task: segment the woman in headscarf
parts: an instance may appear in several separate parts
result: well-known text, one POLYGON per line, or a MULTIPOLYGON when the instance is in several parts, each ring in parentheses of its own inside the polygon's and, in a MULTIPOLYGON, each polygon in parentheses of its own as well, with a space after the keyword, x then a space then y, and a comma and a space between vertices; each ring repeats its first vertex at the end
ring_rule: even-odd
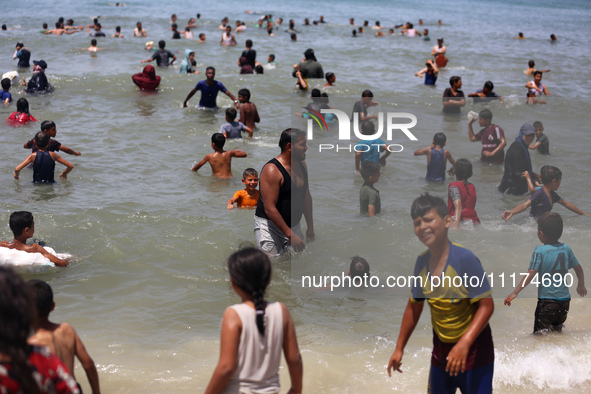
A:
POLYGON ((533 172, 528 146, 533 142, 535 135, 535 130, 532 124, 524 123, 520 129, 519 134, 506 153, 504 165, 504 174, 501 182, 498 188, 499 191, 514 195, 521 195, 528 192, 527 179, 522 175, 527 171, 532 179, 539 179, 539 175, 533 172))
POLYGON ((133 82, 142 90, 156 90, 160 83, 161 77, 156 75, 155 68, 151 65, 146 65, 141 73, 134 74, 132 77, 133 82))
POLYGON ((45 69, 47 68, 47 64, 43 59, 38 61, 33 61, 34 67, 33 74, 27 84, 25 79, 23 77, 23 85, 27 86, 24 92, 31 93, 46 93, 51 91, 52 89, 48 82, 47 78, 45 74, 45 69))

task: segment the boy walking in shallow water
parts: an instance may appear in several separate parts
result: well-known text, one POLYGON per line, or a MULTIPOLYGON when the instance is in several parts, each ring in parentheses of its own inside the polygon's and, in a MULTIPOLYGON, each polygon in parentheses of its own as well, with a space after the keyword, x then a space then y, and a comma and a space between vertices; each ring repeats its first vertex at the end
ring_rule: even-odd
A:
POLYGON ((51 353, 56 355, 66 366, 72 377, 75 378, 74 371, 74 357, 77 357, 83 366, 92 389, 92 394, 100 394, 99 379, 96 367, 92 359, 86 350, 84 345, 73 327, 67 323, 54 323, 48 320, 49 313, 55 308, 55 304, 51 287, 45 282, 40 280, 32 279, 25 284, 35 306, 37 314, 37 319, 35 325, 35 334, 29 338, 28 343, 32 345, 48 347, 51 353))
POLYGON ((231 166, 231 161, 232 157, 247 157, 246 151, 236 150, 227 151, 223 150, 226 139, 222 133, 214 133, 211 138, 212 144, 212 148, 214 152, 207 155, 198 163, 193 166, 192 171, 197 172, 205 163, 209 163, 211 167, 213 175, 219 178, 227 179, 232 177, 231 166))
POLYGON ((541 281, 542 285, 538 285, 538 303, 535 311, 534 334, 550 331, 561 332, 569 310, 570 302, 570 294, 569 289, 566 285, 567 274, 569 269, 573 268, 577 277, 578 283, 576 290, 582 298, 588 293, 585 286, 583 269, 569 246, 563 243, 558 242, 562 234, 563 228, 563 222, 561 216, 556 213, 546 212, 538 218, 538 238, 545 245, 536 247, 532 256, 527 274, 511 294, 505 299, 504 304, 510 307, 512 302, 518 295, 532 280, 541 281), (545 278, 551 279, 548 282, 545 278))
POLYGON ((401 372, 400 366, 405 347, 420 318, 426 299, 430 308, 433 327, 433 345, 428 390, 432 393, 454 393, 458 387, 462 393, 492 393, 492 384, 494 364, 494 351, 491 331, 488 322, 494 311, 494 305, 491 296, 491 288, 479 260, 471 251, 449 241, 448 230, 452 223, 447 207, 443 199, 425 194, 414 200, 411 210, 415 234, 428 250, 419 256, 416 261, 413 276, 422 279, 414 283, 403 318, 396 348, 389 361, 387 370, 390 377, 392 369, 401 372), (477 286, 473 285, 475 276, 478 280, 477 286))

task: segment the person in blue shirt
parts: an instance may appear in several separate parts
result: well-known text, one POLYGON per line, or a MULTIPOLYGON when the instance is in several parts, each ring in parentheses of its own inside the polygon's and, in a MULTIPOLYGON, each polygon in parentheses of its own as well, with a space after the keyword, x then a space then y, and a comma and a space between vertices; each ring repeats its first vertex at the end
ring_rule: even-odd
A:
POLYGON ((201 91, 201 98, 199 102, 199 107, 212 108, 216 108, 217 106, 216 100, 218 92, 220 91, 224 93, 234 101, 235 105, 239 103, 233 94, 228 91, 221 82, 214 80, 215 76, 215 67, 208 67, 206 70, 206 80, 199 81, 195 87, 189 93, 183 103, 183 107, 188 107, 187 103, 197 91, 201 91))
POLYGON ((11 101, 12 103, 12 96, 10 92, 9 92, 11 85, 11 80, 7 78, 3 78, 0 83, 2 88, 2 90, 0 90, 0 101, 4 102, 4 106, 8 106, 11 101))
POLYGON ((585 286, 583 269, 569 246, 563 243, 558 242, 563 232, 563 222, 561 216, 556 213, 546 212, 538 218, 538 238, 544 245, 536 247, 532 256, 527 274, 511 294, 505 299, 504 304, 510 306, 513 299, 534 279, 542 284, 538 286, 538 303, 535 311, 534 334, 550 331, 561 332, 569 310, 570 296, 569 288, 566 284, 568 270, 573 268, 577 277, 578 284, 576 290, 582 298, 588 293, 585 286))
MULTIPOLYGON (((363 162, 368 161, 374 161, 382 167, 386 166, 386 159, 391 153, 386 142, 379 138, 371 140, 364 140, 358 143, 355 147, 355 169, 357 173, 360 173, 360 167, 363 162), (380 152, 385 152, 385 154, 380 157, 380 152)), ((363 135, 371 135, 375 134, 375 126, 371 121, 367 120, 361 124, 361 130, 363 135)))

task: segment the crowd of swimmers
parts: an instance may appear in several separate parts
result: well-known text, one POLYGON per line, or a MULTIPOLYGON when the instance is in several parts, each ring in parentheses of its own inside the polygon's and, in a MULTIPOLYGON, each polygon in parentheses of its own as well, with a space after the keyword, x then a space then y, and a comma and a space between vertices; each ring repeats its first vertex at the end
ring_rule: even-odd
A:
MULTIPOLYGON (((283 254, 291 244, 296 252, 304 248, 298 222, 303 214, 308 225, 308 241, 314 237, 307 168, 305 164, 306 135, 296 129, 286 129, 279 139, 280 155, 266 164, 260 174, 253 168, 244 169, 242 179, 245 188, 236 192, 227 202, 227 209, 257 207, 255 218, 258 248, 244 248, 227 258, 231 285, 243 302, 228 308, 223 315, 220 359, 206 390, 207 394, 231 390, 279 392, 278 371, 282 351, 285 356, 291 381, 290 393, 302 392, 303 368, 292 317, 283 303, 265 301, 265 290, 271 279, 270 249, 283 254), (296 221, 288 224, 279 204, 291 203, 291 196, 285 192, 290 183, 305 202, 296 221), (277 208, 269 209, 269 201, 277 202, 277 208), (268 207, 263 206, 263 189, 268 207), (265 229, 260 224, 277 227, 265 229)), ((47 319, 54 306, 51 286, 35 279, 25 283, 11 270, 0 266, 1 357, 0 385, 33 393, 51 391, 80 393, 80 387, 73 379, 74 356, 80 359, 94 393, 100 392, 97 370, 74 329, 66 323, 56 324, 47 319)), ((569 246, 559 241, 564 226, 560 215, 550 212, 555 202, 580 215, 590 215, 557 194, 563 174, 556 166, 544 165, 537 174, 532 168, 530 150, 550 158, 548 138, 540 121, 523 124, 515 141, 508 147, 503 128, 492 123, 493 113, 487 107, 471 117, 467 129, 469 141, 482 142, 481 162, 505 167, 498 191, 515 195, 532 194, 525 202, 501 214, 504 221, 527 209, 538 224, 538 236, 543 245, 536 247, 526 277, 504 301, 508 306, 536 276, 574 269, 578 280, 576 291, 583 297, 586 293, 583 270, 569 246), (477 133, 472 126, 476 121, 481 128, 477 133)), ((486 279, 476 287, 451 288, 447 296, 420 286, 414 286, 404 314, 396 347, 386 369, 400 371, 403 352, 421 314, 426 299, 432 312, 434 347, 428 385, 433 391, 452 392, 457 388, 467 392, 492 392, 494 350, 489 320, 494 310, 490 285, 486 279)), ((463 222, 479 225, 476 186, 470 182, 473 164, 465 158, 455 160, 447 147, 445 134, 437 132, 429 146, 415 150, 414 156, 426 156, 428 182, 445 182, 447 173, 456 177, 448 186, 447 200, 426 194, 414 200, 410 211, 416 236, 429 250, 416 258, 415 276, 483 276, 484 270, 474 253, 449 241, 448 229, 466 227, 463 222)), ((242 149, 224 150, 226 139, 241 138, 244 132, 251 138, 261 120, 248 88, 239 90, 237 98, 215 79, 215 67, 206 67, 205 76, 186 96, 183 107, 200 91, 199 107, 217 108, 217 93, 225 93, 235 104, 225 110, 225 122, 211 137, 212 151, 191 168, 196 172, 208 162, 215 177, 231 178, 231 160, 248 156, 242 149)), ((32 168, 34 183, 54 183, 55 161, 66 167, 59 177, 65 179, 74 166, 56 153, 81 154, 55 141, 57 126, 50 120, 41 122, 39 131, 23 147, 33 151, 13 172, 16 180, 27 166, 32 168)), ((381 214, 381 196, 375 185, 390 153, 384 140, 376 139, 358 143, 353 165, 364 180, 359 192, 360 214, 370 216, 381 214)), ((565 284, 539 287, 534 332, 561 331, 569 309, 570 294, 565 284)), ((32 213, 18 210, 9 217, 14 240, 0 243, 0 247, 41 254, 60 267, 69 263, 49 253, 39 244, 27 245, 35 230, 32 213)), ((311 47, 293 68, 297 90, 309 90, 308 78, 326 79, 328 88, 337 81, 334 72, 325 73, 311 47)), ((439 38, 422 70, 415 74, 433 86, 448 60, 443 38, 439 38)), ((459 114, 466 103, 460 76, 452 76, 442 98, 444 115, 459 114)), ((353 107, 364 135, 375 135, 375 115, 368 114, 368 108, 380 105, 366 89, 353 107)), ((60 19, 51 31, 44 26, 43 34, 71 34, 85 30, 94 37, 105 37, 97 17, 90 26, 75 26, 73 21, 60 19)), ((528 104, 542 104, 536 97, 550 93, 541 81, 544 70, 536 70, 533 59, 524 73, 534 79, 526 84, 528 104)), ((34 73, 27 85, 26 93, 48 91, 45 60, 34 61, 34 73)), ((252 73, 260 66, 250 38, 238 60, 241 74, 252 73)), ((151 64, 131 79, 143 90, 155 90, 161 81, 151 64)), ((171 66, 177 58, 160 39, 157 50, 141 63, 156 61, 158 67, 171 66)), ((25 98, 19 98, 9 121, 17 124, 35 122, 25 98)), ((175 13, 171 18, 172 39, 191 38, 201 16, 191 18, 181 33, 175 13)), ((316 114, 328 105, 328 95, 312 88, 310 102, 301 116, 316 114)), ((480 89, 468 95, 476 102, 503 101, 489 80, 480 89)), ((356 255, 348 271, 351 277, 369 276, 369 263, 356 255)), ((31 51, 19 42, 14 56, 21 68, 30 68, 31 51)), ((270 35, 281 28, 282 19, 275 20, 267 14, 256 23, 270 35)), ((220 45, 237 45, 227 18, 222 19, 220 45)), ((427 28, 421 34, 410 22, 392 27, 407 36, 429 38, 427 28)), ((11 77, 1 80, 0 98, 6 107, 12 102, 11 77)), ((180 72, 196 74, 195 52, 187 49, 180 72)), ((146 31, 138 21, 132 35, 146 38, 146 31)), ((246 30, 245 22, 237 21, 235 32, 246 30)), ((296 34, 295 23, 291 19, 287 33, 296 34)), ((119 25, 112 37, 123 38, 119 25)), ((93 37, 89 51, 99 50, 93 37)), ((313 25, 327 24, 322 15, 313 25)), ((275 56, 271 53, 266 64, 274 64, 275 56)), ((384 28, 376 21, 376 36, 384 28)), ((364 32, 360 26, 353 35, 364 32)))

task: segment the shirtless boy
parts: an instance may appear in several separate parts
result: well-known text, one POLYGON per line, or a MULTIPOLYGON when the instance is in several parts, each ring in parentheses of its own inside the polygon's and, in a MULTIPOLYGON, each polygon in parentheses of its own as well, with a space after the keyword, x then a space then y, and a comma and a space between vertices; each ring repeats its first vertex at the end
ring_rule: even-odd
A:
POLYGON ((250 97, 251 95, 249 89, 241 89, 238 93, 239 108, 237 108, 240 112, 240 119, 237 121, 244 123, 246 127, 254 130, 256 127, 255 123, 260 123, 260 118, 255 104, 250 102, 250 97))
POLYGON ((48 316, 55 306, 52 289, 46 282, 35 279, 30 279, 26 284, 29 293, 34 302, 37 313, 37 317, 34 335, 29 338, 28 343, 32 345, 48 347, 51 353, 55 354, 66 366, 71 375, 75 380, 74 371, 74 357, 76 356, 81 363, 85 371, 91 387, 93 394, 100 394, 99 379, 97 371, 94 362, 86 350, 84 345, 74 329, 70 324, 64 322, 60 324, 54 323, 48 320, 48 316))
POLYGON ((234 150, 228 151, 222 150, 226 140, 222 133, 214 133, 211 138, 212 142, 212 148, 214 152, 207 155, 198 163, 191 170, 197 172, 204 164, 209 162, 214 176, 223 179, 228 179, 232 177, 231 164, 232 157, 247 157, 247 153, 241 150, 234 150))
POLYGON ((24 251, 28 253, 40 253, 47 258, 57 266, 63 267, 68 265, 68 261, 57 257, 50 253, 41 246, 37 244, 29 245, 26 244, 26 240, 33 237, 35 228, 33 215, 27 211, 17 211, 10 214, 9 225, 14 235, 14 239, 12 242, 4 241, 0 242, 0 247, 2 247, 24 251))

